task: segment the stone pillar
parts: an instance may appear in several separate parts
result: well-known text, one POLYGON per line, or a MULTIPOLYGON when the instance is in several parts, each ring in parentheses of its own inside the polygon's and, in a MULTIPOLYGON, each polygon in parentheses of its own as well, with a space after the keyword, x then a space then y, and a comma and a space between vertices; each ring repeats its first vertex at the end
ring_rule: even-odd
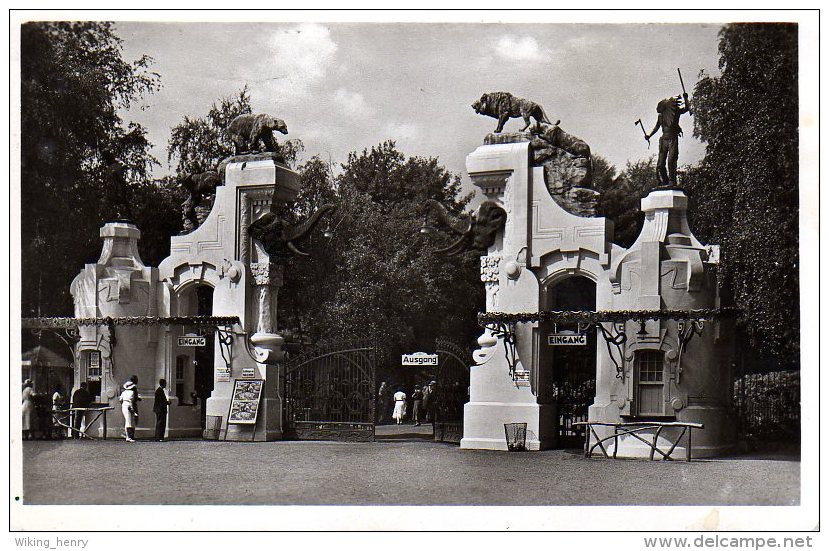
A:
MULTIPOLYGON (((597 301, 610 294, 606 271, 611 255, 613 224, 604 218, 583 216, 572 212, 591 209, 574 208, 572 195, 564 209, 562 194, 552 194, 551 189, 562 189, 563 170, 544 170, 530 144, 531 136, 523 134, 488 136, 484 144, 467 157, 466 167, 472 181, 490 201, 494 201, 506 211, 507 219, 504 231, 481 260, 481 278, 486 287, 486 307, 488 312, 533 314, 540 311, 542 294, 551 281, 570 276, 584 276, 597 283, 597 301)), ((472 355, 476 363, 470 370, 470 401, 464 409, 464 435, 460 446, 467 448, 506 449, 504 423, 527 422, 527 447, 532 450, 557 446, 559 415, 556 400, 543 388, 550 387, 553 367, 549 360, 544 361, 544 328, 537 323, 519 323, 514 326, 516 362, 511 371, 505 356, 504 339, 488 330, 479 338, 480 349, 472 355)), ((569 154, 558 152, 556 158, 569 159, 569 154)))
MULTIPOLYGON (((252 440, 261 441, 282 439, 282 383, 283 337, 277 333, 278 291, 282 284, 283 267, 274 262, 260 244, 250 238, 247 231, 250 224, 271 209, 274 201, 292 201, 299 191, 299 175, 275 160, 271 154, 259 154, 233 157, 223 162, 219 172, 225 175, 224 194, 218 196, 213 210, 222 209, 232 222, 226 230, 228 236, 235 235, 233 258, 246 268, 236 296, 223 312, 237 312, 242 320, 242 328, 247 335, 239 334, 234 345, 229 380, 216 380, 212 397, 208 401, 208 414, 222 416, 225 439, 243 441, 252 440), (255 428, 248 425, 227 425, 227 418, 236 379, 264 379, 264 385, 255 428)), ((202 227, 211 227, 209 218, 202 227)))
POLYGON ((256 361, 265 364, 274 364, 282 360, 284 356, 281 347, 285 339, 276 333, 277 317, 278 291, 282 284, 282 267, 269 261, 250 264, 253 281, 257 312, 256 332, 249 338, 256 348, 256 361))
MULTIPOLYGON (((508 214, 504 232, 481 261, 481 278, 487 287, 487 311, 514 312, 538 311, 539 285, 537 277, 527 266, 531 257, 532 206, 532 172, 529 163, 529 143, 483 145, 467 157, 467 169, 474 184, 479 187, 487 198, 497 202, 508 214)), ((554 440, 555 408, 546 404, 539 404, 532 390, 528 374, 533 364, 532 346, 523 347, 517 353, 517 363, 512 374, 505 358, 503 340, 486 331, 479 339, 480 349, 473 354, 476 364, 470 368, 470 401, 464 407, 464 429, 461 448, 507 450, 504 423, 527 422, 527 447, 534 450, 552 447, 554 440)))

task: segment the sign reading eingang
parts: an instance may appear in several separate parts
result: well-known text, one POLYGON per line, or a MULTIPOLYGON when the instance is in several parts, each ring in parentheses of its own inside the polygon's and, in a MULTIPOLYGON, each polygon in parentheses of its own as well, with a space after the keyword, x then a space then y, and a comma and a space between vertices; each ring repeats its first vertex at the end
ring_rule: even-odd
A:
POLYGON ((206 337, 202 336, 183 336, 178 338, 178 346, 187 347, 201 347, 206 346, 206 337))
POLYGON ((548 335, 547 343, 551 346, 583 346, 587 344, 587 335, 583 333, 554 333, 548 335))

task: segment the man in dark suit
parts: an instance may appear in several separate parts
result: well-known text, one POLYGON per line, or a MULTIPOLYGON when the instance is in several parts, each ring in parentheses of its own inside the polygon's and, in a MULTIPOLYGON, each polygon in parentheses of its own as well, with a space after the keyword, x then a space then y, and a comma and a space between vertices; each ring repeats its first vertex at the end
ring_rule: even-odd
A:
MULTIPOLYGON (((73 392, 71 399, 71 408, 86 408, 90 407, 92 400, 91 394, 89 393, 86 382, 81 382, 80 387, 73 392)), ((81 434, 80 434, 82 422, 84 420, 86 412, 80 411, 72 411, 72 426, 74 430, 72 432, 72 437, 76 439, 81 438, 81 434)))
POLYGON ((166 391, 166 379, 159 379, 159 387, 156 389, 153 410, 156 416, 156 422, 155 437, 156 441, 164 441, 165 432, 166 430, 168 406, 170 405, 170 401, 166 391))

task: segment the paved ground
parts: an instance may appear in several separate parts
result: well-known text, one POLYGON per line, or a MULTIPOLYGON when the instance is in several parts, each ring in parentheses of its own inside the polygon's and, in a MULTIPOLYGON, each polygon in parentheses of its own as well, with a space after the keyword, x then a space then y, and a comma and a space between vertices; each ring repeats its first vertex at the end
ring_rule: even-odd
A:
POLYGON ((787 505, 799 502, 800 461, 783 455, 738 457, 691 462, 655 462, 583 458, 576 450, 513 453, 461 450, 455 445, 430 442, 431 426, 378 426, 378 443, 298 442, 244 443, 185 440, 158 443, 144 440, 130 445, 122 440, 94 441, 32 441, 23 443, 24 479, 24 504, 212 504, 511 505, 667 504, 688 505, 787 505), (101 492, 101 481, 110 481, 112 490, 101 492))

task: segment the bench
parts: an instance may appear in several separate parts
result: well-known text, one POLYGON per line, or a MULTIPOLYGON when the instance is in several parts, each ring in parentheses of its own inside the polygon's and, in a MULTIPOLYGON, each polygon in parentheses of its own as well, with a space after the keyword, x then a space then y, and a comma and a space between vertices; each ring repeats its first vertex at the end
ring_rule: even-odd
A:
POLYGON ((646 444, 650 449, 649 459, 653 461, 655 453, 659 453, 663 460, 672 460, 671 455, 687 431, 686 461, 691 462, 691 435, 693 429, 703 429, 705 425, 697 423, 648 421, 610 423, 606 422, 577 422, 572 424, 576 426, 584 426, 589 430, 585 431, 585 442, 584 449, 585 457, 591 457, 596 447, 600 448, 605 458, 610 458, 604 445, 607 440, 614 440, 614 447, 612 457, 616 459, 619 436, 631 436, 646 444), (658 448, 658 439, 664 429, 672 427, 682 428, 681 432, 666 452, 658 448), (595 426, 602 426, 613 427, 614 431, 613 435, 601 439, 594 430, 595 426), (638 433, 654 430, 652 441, 645 439, 638 433), (591 445, 591 435, 595 438, 596 442, 591 445))

